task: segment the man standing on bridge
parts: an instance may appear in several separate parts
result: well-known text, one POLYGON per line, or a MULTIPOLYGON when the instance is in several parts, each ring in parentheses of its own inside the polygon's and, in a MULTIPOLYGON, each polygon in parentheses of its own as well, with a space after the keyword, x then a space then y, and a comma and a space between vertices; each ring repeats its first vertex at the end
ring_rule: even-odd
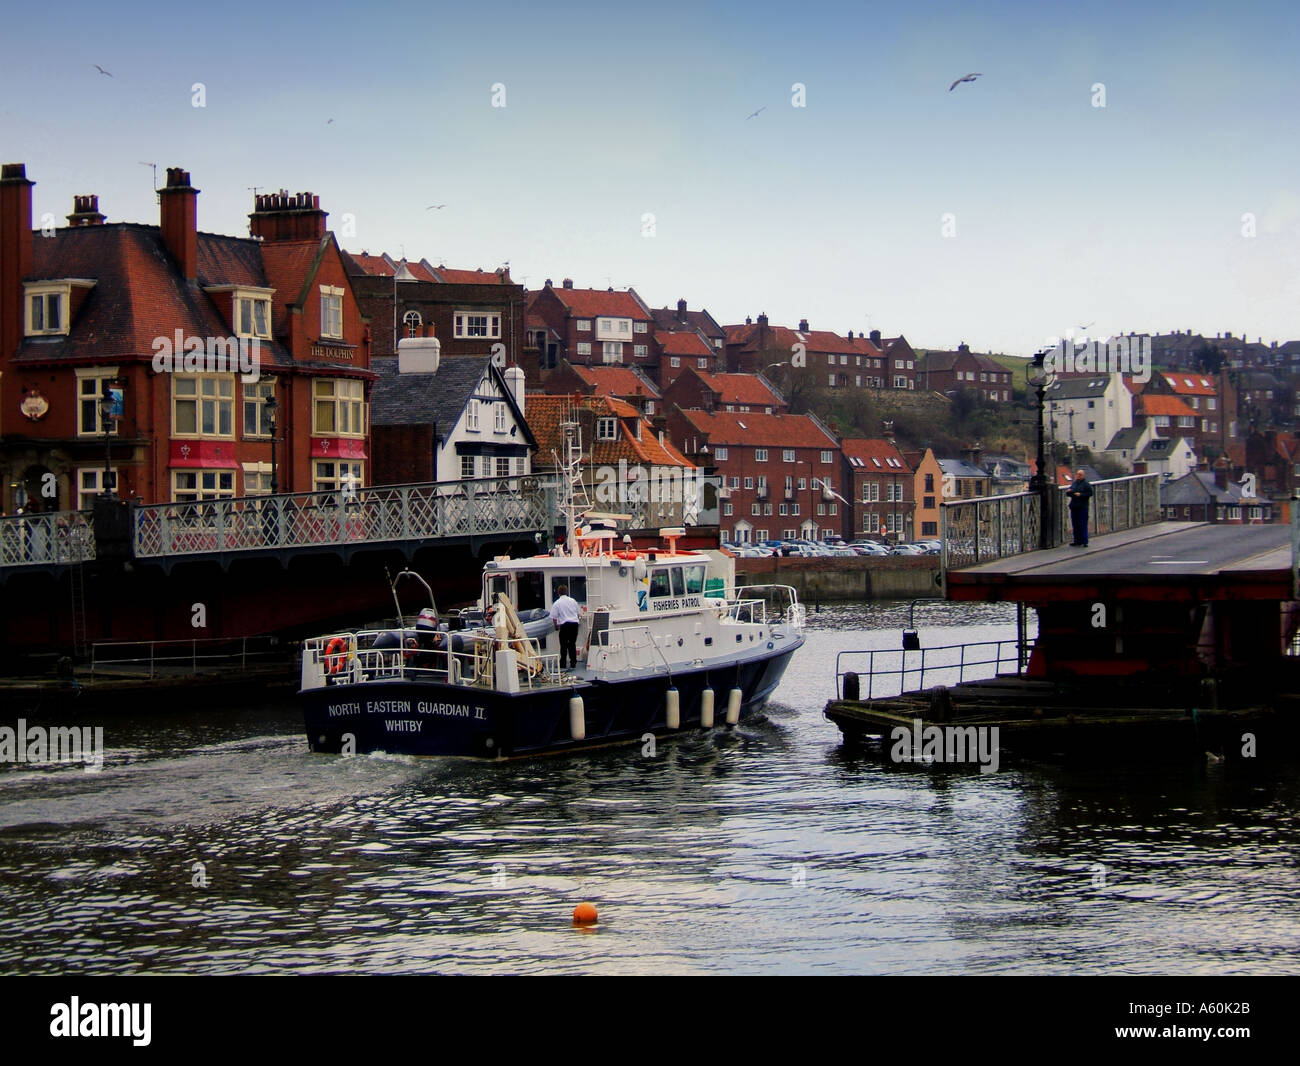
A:
POLYGON ((1075 475, 1075 480, 1067 492, 1074 539, 1071 545, 1087 547, 1088 543, 1088 526, 1089 502, 1093 494, 1093 489, 1086 479, 1084 470, 1078 469, 1075 475))
POLYGON ((556 596, 549 612, 559 633, 560 669, 576 667, 576 645, 579 629, 579 609, 576 601, 568 595, 568 585, 560 584, 555 587, 556 596))

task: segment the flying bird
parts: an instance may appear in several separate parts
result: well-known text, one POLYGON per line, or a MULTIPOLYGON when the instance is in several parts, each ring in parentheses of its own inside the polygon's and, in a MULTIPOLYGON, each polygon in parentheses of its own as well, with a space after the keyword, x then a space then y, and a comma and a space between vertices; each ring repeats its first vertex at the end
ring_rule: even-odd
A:
POLYGON ((98 72, 102 75, 110 77, 115 77, 111 73, 105 70, 97 64, 92 64, 98 72))
POLYGON ((752 118, 757 116, 761 111, 766 110, 766 106, 761 107, 746 118, 747 121, 752 118))
POLYGON ((1086 325, 1080 326, 1080 330, 1088 330, 1091 326, 1095 325, 1095 320, 1094 323, 1090 323, 1086 325))
POLYGON ((444 208, 447 205, 445 204, 431 205, 426 207, 426 211, 429 210, 439 210, 444 208))
POLYGON ((974 80, 982 75, 979 73, 968 73, 968 74, 954 81, 950 87, 949 92, 953 91, 956 87, 958 85, 964 82, 974 82, 974 80))
POLYGON ((332 124, 334 120, 333 117, 326 121, 328 122, 325 124, 332 124))

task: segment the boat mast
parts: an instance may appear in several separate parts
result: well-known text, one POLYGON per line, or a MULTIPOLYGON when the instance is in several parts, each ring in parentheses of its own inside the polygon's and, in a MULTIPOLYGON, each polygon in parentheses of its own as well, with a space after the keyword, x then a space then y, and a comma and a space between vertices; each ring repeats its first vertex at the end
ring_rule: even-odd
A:
POLYGON ((582 471, 582 444, 581 427, 576 417, 576 412, 570 407, 561 426, 564 436, 565 455, 560 465, 563 472, 563 505, 565 521, 566 550, 568 555, 577 557, 580 553, 578 538, 579 522, 591 508, 584 489, 582 471))

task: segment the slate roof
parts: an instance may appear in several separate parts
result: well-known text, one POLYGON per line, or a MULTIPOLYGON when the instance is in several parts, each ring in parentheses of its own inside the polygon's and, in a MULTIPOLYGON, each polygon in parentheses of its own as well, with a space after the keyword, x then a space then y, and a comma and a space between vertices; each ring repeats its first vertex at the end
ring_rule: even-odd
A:
POLYGON ((988 479, 990 475, 983 469, 963 460, 957 459, 947 459, 939 458, 938 462, 941 469, 945 475, 951 474, 958 478, 969 478, 988 479))
POLYGON ((1087 376, 1067 378, 1058 376, 1046 388, 1044 397, 1048 400, 1066 400, 1086 398, 1096 398, 1103 395, 1109 384, 1109 375, 1088 375, 1087 376))
POLYGON ((529 444, 536 444, 536 439, 514 401, 512 393, 499 372, 491 364, 491 356, 460 355, 441 359, 437 373, 398 373, 398 356, 376 357, 371 360, 371 369, 377 376, 372 388, 370 418, 372 425, 436 425, 438 438, 443 438, 452 431, 484 376, 491 375, 495 378, 529 444))
POLYGON ((1193 471, 1182 477, 1160 486, 1160 501, 1162 505, 1197 505, 1212 501, 1217 504, 1240 504, 1243 500, 1242 487, 1229 477, 1226 490, 1219 489, 1214 479, 1214 473, 1207 471, 1193 471))
POLYGON ((671 331, 680 330, 683 326, 693 328, 700 331, 708 338, 726 339, 726 332, 706 310, 687 310, 683 319, 675 306, 651 310, 651 315, 656 329, 671 331))
POLYGON ((1136 426, 1120 430, 1112 438, 1105 450, 1112 451, 1132 451, 1137 448, 1145 431, 1143 427, 1136 426))

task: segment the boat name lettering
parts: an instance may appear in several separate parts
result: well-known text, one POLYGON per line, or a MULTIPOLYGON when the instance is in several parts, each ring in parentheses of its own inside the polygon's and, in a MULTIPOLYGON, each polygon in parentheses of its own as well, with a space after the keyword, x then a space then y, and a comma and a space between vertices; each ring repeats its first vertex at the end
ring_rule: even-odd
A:
POLYGON ((386 731, 391 732, 421 732, 423 723, 419 721, 409 720, 389 720, 384 723, 386 731))
POLYGON ((374 714, 380 714, 411 713, 411 706, 409 701, 368 701, 366 705, 367 713, 374 714))
POLYGON ((417 713, 430 714, 454 717, 462 717, 480 719, 485 719, 484 708, 480 707, 462 704, 423 702, 419 702, 416 706, 417 713))
POLYGON ((328 705, 327 712, 330 717, 347 716, 361 714, 362 710, 360 703, 344 703, 342 704, 334 704, 328 705))
POLYGON ((688 596, 683 598, 657 599, 653 601, 653 609, 657 611, 678 610, 688 608, 697 608, 701 606, 701 601, 699 597, 688 596))

